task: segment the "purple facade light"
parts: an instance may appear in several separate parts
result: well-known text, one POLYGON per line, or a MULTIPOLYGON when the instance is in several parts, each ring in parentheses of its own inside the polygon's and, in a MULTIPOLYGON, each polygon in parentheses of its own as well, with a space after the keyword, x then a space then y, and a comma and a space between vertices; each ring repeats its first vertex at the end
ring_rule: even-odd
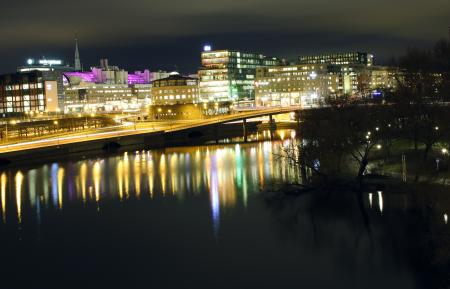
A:
MULTIPOLYGON (((101 72, 99 76, 99 71, 96 71, 94 68, 93 71, 85 72, 70 72, 64 73, 67 78, 76 77, 80 78, 83 82, 92 83, 101 83, 105 82, 101 79, 101 72)), ((128 74, 128 83, 129 85, 140 84, 149 84, 150 82, 150 73, 147 69, 143 72, 137 71, 133 74, 128 74)))

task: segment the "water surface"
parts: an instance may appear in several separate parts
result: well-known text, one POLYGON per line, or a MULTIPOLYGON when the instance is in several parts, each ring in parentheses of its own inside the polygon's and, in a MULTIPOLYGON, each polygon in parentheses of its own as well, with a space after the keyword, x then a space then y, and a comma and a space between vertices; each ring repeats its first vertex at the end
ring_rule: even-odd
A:
POLYGON ((27 168, 0 171, 1 217, 0 234, 1 288, 431 288, 429 269, 444 270, 449 266, 444 252, 436 253, 437 246, 426 250, 409 239, 424 236, 433 228, 432 241, 443 239, 449 231, 444 217, 448 208, 448 198, 432 199, 441 204, 425 212, 416 208, 410 196, 393 192, 374 191, 364 195, 364 209, 369 217, 369 224, 365 222, 356 198, 353 193, 325 196, 312 194, 270 202, 262 190, 293 180, 295 173, 279 155, 281 141, 137 151, 104 157, 43 164, 27 168), (420 263, 422 252, 443 257, 440 263, 425 266, 420 263))

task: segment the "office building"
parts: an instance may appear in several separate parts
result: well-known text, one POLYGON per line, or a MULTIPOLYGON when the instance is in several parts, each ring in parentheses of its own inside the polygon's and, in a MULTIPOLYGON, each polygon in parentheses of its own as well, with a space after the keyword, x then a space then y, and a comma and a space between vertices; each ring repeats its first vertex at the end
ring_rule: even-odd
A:
POLYGON ((256 74, 255 89, 256 95, 255 102, 256 106, 279 106, 281 107, 295 105, 302 105, 303 107, 314 106, 321 104, 327 98, 334 94, 338 87, 338 79, 333 75, 328 73, 328 69, 327 65, 321 64, 313 64, 309 65, 296 65, 256 68, 256 74))
POLYGON ((152 86, 152 100, 148 110, 150 119, 157 120, 166 120, 201 119, 210 116, 229 113, 231 108, 231 102, 223 102, 219 103, 209 102, 201 103, 199 97, 198 78, 182 76, 176 73, 172 73, 169 77, 153 81, 152 86))
POLYGON ((299 56, 298 61, 299 64, 320 64, 343 65, 363 65, 369 67, 373 65, 374 58, 373 55, 365 52, 348 52, 344 53, 330 53, 311 55, 299 56))
POLYGON ((66 99, 64 111, 68 113, 83 112, 113 112, 134 111, 138 111, 150 101, 150 97, 151 85, 108 84, 79 83, 81 84, 68 86, 65 89, 66 99))
POLYGON ((152 101, 151 102, 152 105, 162 105, 185 104, 199 103, 198 79, 184 76, 174 73, 166 78, 156 80, 152 82, 151 97, 152 101))
POLYGON ((90 71, 73 71, 64 73, 65 79, 65 92, 67 100, 64 108, 65 112, 91 111, 134 111, 139 110, 151 103, 151 82, 154 77, 159 77, 169 74, 161 71, 154 73, 147 70, 130 73, 116 66, 110 65, 107 59, 101 59, 99 67, 92 67, 90 71))
POLYGON ((370 83, 369 85, 372 90, 381 89, 386 89, 391 90, 396 88, 398 79, 400 75, 400 71, 397 67, 377 66, 373 66, 370 70, 370 83))
POLYGON ((74 71, 74 68, 65 63, 60 59, 48 59, 44 58, 40 59, 28 58, 26 64, 17 68, 17 71, 21 73, 34 71, 38 71, 42 72, 42 76, 44 80, 53 81, 55 80, 57 83, 57 87, 58 101, 59 107, 62 111, 64 104, 64 78, 63 74, 70 71, 74 71))
POLYGON ((18 114, 30 112, 57 112, 60 110, 58 104, 58 97, 57 80, 45 77, 43 71, 32 71, 28 72, 0 75, 0 113, 4 116, 12 114, 18 114))
POLYGON ((199 85, 201 102, 233 102, 241 106, 246 106, 253 105, 255 97, 254 86, 256 68, 261 67, 281 65, 281 61, 277 58, 269 57, 260 54, 248 53, 231 50, 225 50, 211 51, 208 49, 201 54, 202 67, 198 73, 200 81, 199 85))

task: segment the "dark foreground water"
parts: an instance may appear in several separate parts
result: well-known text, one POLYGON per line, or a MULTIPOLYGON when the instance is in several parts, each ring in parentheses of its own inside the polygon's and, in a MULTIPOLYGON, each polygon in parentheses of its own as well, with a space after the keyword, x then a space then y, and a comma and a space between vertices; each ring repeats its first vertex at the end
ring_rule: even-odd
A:
POLYGON ((374 191, 364 194, 362 208, 353 193, 322 195, 307 194, 301 197, 268 201, 262 189, 290 180, 293 173, 277 155, 279 142, 263 142, 252 144, 195 147, 133 152, 102 158, 50 163, 29 168, 0 171, 1 212, 0 239, 0 288, 378 288, 447 288, 450 284, 447 273, 449 269, 450 239, 447 215, 450 203, 445 190, 425 197, 393 192, 374 191))

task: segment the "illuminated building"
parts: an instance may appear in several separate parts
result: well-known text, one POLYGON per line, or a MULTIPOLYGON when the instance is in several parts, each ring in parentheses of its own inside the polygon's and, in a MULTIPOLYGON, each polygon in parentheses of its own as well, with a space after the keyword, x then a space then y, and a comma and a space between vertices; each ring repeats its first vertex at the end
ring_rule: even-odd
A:
POLYGON ((149 109, 149 116, 153 119, 157 120, 166 119, 199 119, 209 115, 214 115, 227 113, 229 112, 231 103, 227 102, 215 103, 200 103, 199 96, 198 79, 196 78, 182 76, 176 73, 172 73, 168 78, 164 78, 159 80, 153 81, 152 86, 152 98, 151 105, 149 109))
POLYGON ((173 74, 169 76, 169 77, 153 81, 152 86, 152 92, 151 92, 153 105, 162 105, 185 104, 199 103, 198 83, 198 79, 182 76, 178 74, 173 74))
POLYGON ((370 75, 370 89, 395 89, 397 85, 397 79, 400 72, 398 68, 392 67, 379 66, 375 66, 370 69, 371 74, 370 75))
POLYGON ((48 76, 44 76, 45 72, 39 71, 31 71, 31 72, 8 74, 0 76, 0 113, 4 114, 24 113, 32 111, 38 112, 42 112, 46 111, 51 112, 55 112, 59 111, 58 102, 57 79, 50 80, 48 76))
POLYGON ((335 78, 336 86, 333 88, 336 96, 344 96, 342 95, 356 96, 361 89, 362 91, 362 77, 366 71, 366 67, 355 65, 328 65, 328 73, 335 78))
POLYGON ((70 83, 77 83, 82 82, 100 84, 127 84, 131 85, 138 84, 150 84, 152 79, 152 73, 148 70, 141 71, 137 71, 133 73, 128 73, 128 71, 123 70, 116 66, 112 66, 108 64, 108 59, 100 59, 100 67, 92 67, 90 71, 81 72, 79 71, 72 71, 64 73, 65 80, 70 83))
POLYGON ((109 112, 114 111, 137 111, 150 100, 151 85, 147 84, 138 84, 134 85, 122 84, 112 84, 79 83, 81 84, 67 86, 65 89, 66 100, 65 105, 65 112, 83 112, 105 111, 109 112))
POLYGON ((373 66, 373 55, 365 52, 347 52, 345 53, 330 53, 313 55, 299 56, 298 60, 299 64, 322 64, 343 65, 358 65, 373 66))
POLYGON ((397 69, 393 68, 374 66, 369 67, 362 65, 341 65, 319 64, 305 64, 298 65, 258 68, 256 72, 255 90, 256 94, 255 102, 256 106, 279 106, 300 105, 307 106, 316 105, 326 100, 345 95, 352 97, 371 97, 376 90, 381 88, 394 89, 396 82, 397 69))
POLYGON ((158 71, 150 72, 150 81, 153 81, 169 77, 173 72, 162 71, 160 70, 158 71))
POLYGON ((255 100, 256 106, 287 106, 294 105, 311 106, 320 104, 325 99, 336 92, 338 85, 338 79, 333 75, 328 73, 327 65, 321 65, 314 64, 310 65, 297 65, 257 68, 256 73, 255 90, 256 96, 255 100))
POLYGON ((255 97, 254 84, 256 68, 261 67, 281 65, 281 61, 276 58, 268 57, 260 54, 248 53, 230 50, 224 50, 212 51, 209 45, 201 55, 202 67, 198 73, 200 80, 199 86, 200 92, 200 97, 203 102, 234 102, 240 105, 253 105, 255 97))
POLYGON ((329 65, 329 72, 337 77, 338 85, 336 92, 336 96, 345 95, 361 98, 372 97, 374 92, 378 93, 377 89, 393 89, 396 87, 397 77, 399 72, 397 68, 377 66, 368 67, 363 65, 329 65))
POLYGON ((41 58, 43 59, 38 59, 28 58, 25 65, 17 68, 17 71, 22 73, 23 72, 40 71, 45 79, 49 81, 55 80, 57 83, 57 90, 59 107, 62 111, 64 103, 64 91, 63 74, 66 72, 72 71, 75 69, 66 64, 62 60, 58 59, 49 59, 41 58))
POLYGON ((116 66, 110 66, 107 59, 100 59, 100 67, 92 67, 90 71, 81 72, 79 71, 73 71, 64 73, 66 102, 65 103, 64 111, 68 112, 91 111, 135 111, 139 110, 144 106, 150 104, 151 100, 151 84, 152 77, 158 77, 165 74, 161 71, 154 74, 148 70, 137 71, 130 73, 116 66))

